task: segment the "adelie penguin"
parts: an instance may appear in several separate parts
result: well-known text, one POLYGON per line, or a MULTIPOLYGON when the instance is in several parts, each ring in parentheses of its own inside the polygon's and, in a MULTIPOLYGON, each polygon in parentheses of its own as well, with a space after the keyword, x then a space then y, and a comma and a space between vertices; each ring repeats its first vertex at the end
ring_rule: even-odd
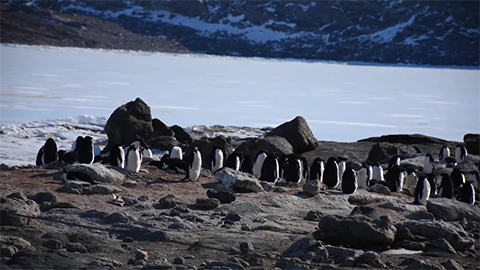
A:
POLYGON ((347 167, 344 172, 342 178, 342 182, 341 186, 342 188, 342 192, 345 194, 354 194, 358 187, 357 178, 355 171, 353 168, 347 167))
POLYGON ((218 146, 214 146, 210 154, 211 172, 215 174, 215 173, 223 167, 224 159, 224 153, 222 149, 218 146))
POLYGON ((243 158, 242 154, 236 151, 235 151, 231 153, 226 160, 225 165, 225 167, 231 168, 235 170, 240 171, 243 159, 243 158))
POLYGON ((458 200, 472 205, 475 204, 475 191, 472 182, 468 181, 461 187, 459 191, 459 195, 457 196, 458 200))
POLYGON ((345 172, 346 168, 346 162, 348 159, 344 157, 337 157, 337 163, 339 170, 339 174, 340 182, 342 181, 343 173, 345 172))
POLYGON ((301 159, 302 163, 302 182, 305 182, 309 180, 310 174, 310 168, 308 162, 308 160, 304 157, 302 155, 301 159))
POLYGON ((480 188, 480 175, 478 171, 479 170, 474 170, 470 172, 470 177, 469 175, 468 181, 470 181, 473 185, 475 189, 479 190, 480 188))
POLYGON ((45 143, 39 150, 37 154, 36 161, 36 165, 39 166, 49 164, 58 161, 58 152, 56 143, 53 138, 48 138, 45 143))
POLYGON ((335 157, 330 157, 327 161, 324 172, 323 181, 326 186, 331 189, 336 187, 339 183, 339 170, 337 162, 335 157))
POLYGON ((280 176, 280 168, 278 160, 276 156, 272 154, 268 154, 267 156, 262 163, 262 165, 259 179, 265 181, 273 183, 276 183, 280 176))
POLYGON ((454 168, 457 164, 457 160, 453 157, 446 157, 445 159, 446 167, 449 168, 454 168))
POLYGON ((192 152, 190 156, 188 158, 188 166, 187 179, 192 180, 190 181, 195 181, 200 175, 202 167, 202 157, 200 152, 197 147, 195 147, 192 152))
POLYGON ((76 151, 70 151, 68 152, 64 150, 59 150, 58 153, 59 161, 60 161, 67 164, 71 164, 78 163, 78 152, 76 151))
POLYGON ((386 177, 386 181, 392 193, 393 192, 400 192, 403 190, 404 182, 406 176, 406 172, 404 168, 403 168, 399 166, 395 165, 390 169, 388 171, 386 177))
POLYGON ((368 168, 362 166, 356 175, 357 175, 357 179, 359 187, 363 189, 367 189, 370 185, 368 177, 368 168))
POLYGON ((140 171, 141 163, 142 162, 141 157, 140 150, 138 146, 134 144, 133 144, 128 147, 125 157, 126 161, 125 162, 125 166, 124 168, 128 171, 132 172, 137 173, 140 171))
POLYGON ((79 141, 82 141, 84 139, 83 136, 77 136, 76 140, 72 143, 71 150, 72 151, 78 151, 78 146, 82 143, 79 141))
POLYGON ((443 173, 441 174, 436 177, 440 178, 440 182, 439 190, 438 194, 442 197, 449 198, 453 198, 454 196, 454 188, 453 183, 449 174, 447 173, 443 173))
POLYGON ((170 158, 174 158, 183 159, 183 157, 182 148, 178 146, 173 146, 171 150, 169 156, 170 158))
POLYGON ((82 139, 83 140, 77 141, 76 147, 78 154, 78 159, 79 163, 88 164, 92 164, 94 160, 95 156, 94 153, 94 149, 93 138, 89 136, 87 136, 82 139))
POLYGON ((401 157, 398 155, 396 155, 392 157, 389 162, 388 166, 388 170, 389 170, 395 166, 396 164, 396 166, 400 166, 401 161, 401 157))
POLYGON ((465 177, 461 171, 458 167, 455 167, 452 171, 450 175, 451 179, 453 184, 454 190, 458 190, 464 183, 465 185, 465 177))
POLYGON ((380 181, 384 181, 384 173, 383 169, 379 163, 377 162, 372 166, 372 170, 373 174, 372 179, 378 180, 380 181))
POLYGON ((415 198, 414 203, 425 205, 429 199, 431 194, 431 187, 429 182, 425 176, 420 176, 416 184, 415 191, 415 198))
POLYGON ((411 195, 415 196, 416 189, 418 181, 418 175, 415 169, 408 168, 406 174, 404 188, 408 190, 411 195))
POLYGON ((323 182, 323 178, 325 167, 324 161, 320 158, 318 157, 313 160, 310 170, 310 180, 318 180, 321 182, 323 182))
POLYGON ((439 156, 439 160, 442 162, 444 162, 446 158, 450 157, 450 150, 448 146, 444 145, 440 150, 439 156))
POLYGON ((244 155, 241 164, 240 171, 243 172, 253 174, 253 167, 252 162, 250 156, 251 155, 244 155))
POLYGON ((465 160, 468 154, 467 151, 466 147, 462 145, 457 145, 455 151, 455 160, 456 158, 457 162, 461 162, 465 160))
POLYGON ((110 165, 122 168, 124 168, 125 162, 125 152, 123 148, 120 144, 115 144, 111 149, 109 155, 109 163, 110 165))
POLYGON ((429 174, 426 176, 428 183, 429 181, 430 187, 430 197, 437 195, 437 191, 439 186, 439 184, 437 184, 436 176, 433 174, 429 174))
POLYGON ((434 173, 435 166, 434 161, 434 160, 433 156, 429 153, 424 157, 423 167, 423 171, 422 171, 425 175, 430 173, 434 173))
POLYGON ((265 151, 261 151, 256 155, 255 160, 255 162, 253 166, 253 172, 256 177, 259 178, 261 177, 261 170, 264 162, 267 156, 266 152, 265 151))
POLYGON ((282 178, 286 181, 292 183, 300 183, 302 180, 302 173, 303 175, 302 168, 302 161, 299 156, 295 155, 290 155, 285 158, 284 164, 282 164, 283 169, 283 173, 282 178))

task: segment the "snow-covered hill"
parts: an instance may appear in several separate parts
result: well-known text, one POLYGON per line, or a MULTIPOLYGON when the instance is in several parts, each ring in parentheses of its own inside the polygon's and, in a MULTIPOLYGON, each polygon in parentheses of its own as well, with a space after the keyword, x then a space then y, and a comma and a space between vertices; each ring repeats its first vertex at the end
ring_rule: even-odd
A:
POLYGON ((227 55, 285 58, 321 59, 325 60, 434 65, 479 66, 480 31, 479 24, 480 1, 291 1, 214 1, 210 0, 184 1, 175 0, 163 1, 126 0, 122 1, 86 0, 40 1, 28 1, 29 5, 70 13, 86 14, 118 22, 132 31, 147 35, 158 35, 179 41, 193 52, 227 55))

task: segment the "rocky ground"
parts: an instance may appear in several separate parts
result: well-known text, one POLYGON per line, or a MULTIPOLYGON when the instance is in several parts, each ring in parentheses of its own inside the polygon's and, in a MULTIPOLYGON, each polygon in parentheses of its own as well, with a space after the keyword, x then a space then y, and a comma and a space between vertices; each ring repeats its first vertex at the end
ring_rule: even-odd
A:
MULTIPOLYGON (((182 181, 183 176, 162 171, 146 164, 139 174, 112 172, 101 185, 82 187, 65 184, 61 178, 61 164, 44 167, 3 168, 0 173, 1 249, 1 269, 85 268, 140 269, 336 269, 380 268, 399 269, 479 269, 480 225, 480 208, 453 200, 434 198, 425 206, 413 205, 411 196, 404 194, 387 195, 361 190, 352 195, 343 195, 340 190, 318 190, 316 196, 306 195, 301 185, 291 186, 280 183, 269 191, 220 193, 226 191, 224 185, 206 169, 196 182, 182 181), (115 201, 112 194, 121 197, 124 202, 115 201)), ((313 156, 348 156, 352 159, 365 160, 374 142, 341 143, 331 142, 318 142, 318 148, 304 154, 310 161, 313 156)), ((422 149, 435 149, 439 146, 426 144, 417 146, 422 149)), ((478 160, 478 156, 471 156, 473 162, 478 160)))

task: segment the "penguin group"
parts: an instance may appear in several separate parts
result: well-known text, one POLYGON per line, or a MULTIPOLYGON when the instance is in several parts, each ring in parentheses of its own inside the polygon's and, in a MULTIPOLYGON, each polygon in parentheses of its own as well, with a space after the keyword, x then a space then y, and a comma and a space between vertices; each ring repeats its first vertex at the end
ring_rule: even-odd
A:
POLYGON ((184 174, 186 179, 193 181, 197 180, 201 173, 202 169, 202 155, 197 146, 194 147, 189 154, 185 154, 180 146, 174 146, 169 152, 165 153, 159 161, 152 161, 148 164, 155 166, 160 169, 166 170, 172 173, 184 174))

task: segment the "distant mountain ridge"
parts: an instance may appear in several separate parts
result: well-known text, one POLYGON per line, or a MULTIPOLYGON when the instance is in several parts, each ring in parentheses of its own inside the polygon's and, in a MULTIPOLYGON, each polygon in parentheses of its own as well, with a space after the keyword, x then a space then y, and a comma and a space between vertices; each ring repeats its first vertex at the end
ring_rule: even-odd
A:
POLYGON ((105 1, 79 0, 41 1, 26 1, 30 5, 64 13, 75 13, 92 16, 116 22, 133 32, 145 35, 162 36, 180 43, 192 52, 250 57, 291 58, 342 61, 353 61, 392 64, 439 65, 444 66, 480 66, 480 30, 479 23, 480 1, 287 1, 213 1, 209 0, 189 1, 172 0, 168 1, 105 1))

